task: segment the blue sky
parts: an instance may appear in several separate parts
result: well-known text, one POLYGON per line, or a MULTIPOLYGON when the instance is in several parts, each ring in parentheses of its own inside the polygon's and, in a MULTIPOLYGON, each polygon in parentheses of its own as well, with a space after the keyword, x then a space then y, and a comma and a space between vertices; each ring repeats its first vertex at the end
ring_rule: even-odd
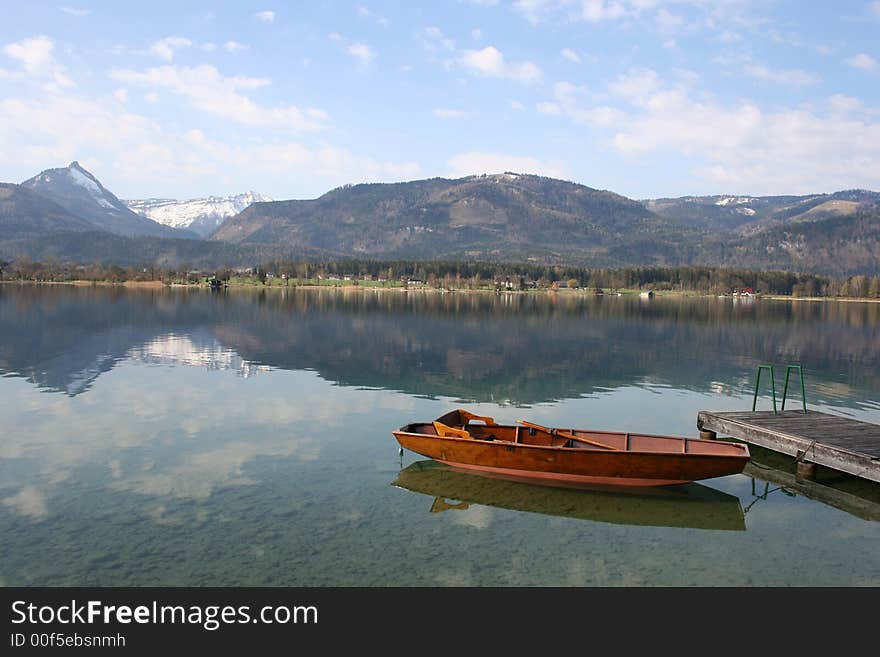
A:
POLYGON ((312 198, 341 184, 511 171, 549 175, 638 198, 700 194, 799 194, 853 188, 880 189, 880 0, 833 2, 773 0, 453 0, 446 2, 86 2, 4 2, 0 38, 0 180, 19 182, 45 169, 78 160, 121 198, 221 195, 253 190, 278 198, 312 198))

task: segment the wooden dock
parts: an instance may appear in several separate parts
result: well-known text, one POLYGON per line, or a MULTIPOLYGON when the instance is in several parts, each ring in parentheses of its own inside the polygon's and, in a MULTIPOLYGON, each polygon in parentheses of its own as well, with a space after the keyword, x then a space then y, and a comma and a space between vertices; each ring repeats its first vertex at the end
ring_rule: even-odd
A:
POLYGON ((749 412, 722 412, 702 411, 698 412, 697 425, 703 437, 727 436, 795 457, 802 463, 820 465, 876 482, 880 482, 880 425, 815 411, 786 410, 775 414, 771 411, 749 412))

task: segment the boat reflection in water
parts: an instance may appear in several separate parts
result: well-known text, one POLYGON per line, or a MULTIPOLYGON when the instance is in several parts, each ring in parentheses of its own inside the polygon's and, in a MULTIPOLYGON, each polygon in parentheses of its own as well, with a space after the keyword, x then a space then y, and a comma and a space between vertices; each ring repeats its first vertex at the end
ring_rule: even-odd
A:
POLYGON ((626 489, 609 487, 581 488, 576 489, 545 486, 506 479, 484 473, 478 474, 462 471, 432 460, 422 460, 414 463, 400 471, 393 485, 399 488, 435 497, 430 509, 432 513, 467 509, 471 503, 513 510, 617 524, 741 531, 746 530, 743 510, 738 497, 695 483, 660 488, 626 489))

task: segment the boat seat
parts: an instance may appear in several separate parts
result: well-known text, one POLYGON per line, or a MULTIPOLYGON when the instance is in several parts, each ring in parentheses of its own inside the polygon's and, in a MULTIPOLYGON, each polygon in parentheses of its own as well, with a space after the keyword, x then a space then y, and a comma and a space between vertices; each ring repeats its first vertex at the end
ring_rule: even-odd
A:
POLYGON ((433 424, 438 436, 445 437, 454 437, 472 439, 471 435, 467 430, 454 428, 434 420, 433 424))

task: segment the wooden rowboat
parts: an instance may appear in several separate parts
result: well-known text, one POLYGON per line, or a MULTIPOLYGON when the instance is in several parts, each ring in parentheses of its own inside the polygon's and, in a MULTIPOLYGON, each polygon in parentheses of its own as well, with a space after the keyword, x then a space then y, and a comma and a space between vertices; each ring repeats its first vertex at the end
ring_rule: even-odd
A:
POLYGON ((549 428, 521 420, 515 425, 499 425, 490 417, 480 416, 458 408, 431 422, 414 422, 392 432, 401 447, 451 466, 551 484, 572 486, 602 484, 633 486, 656 486, 678 484, 740 473, 750 458, 748 446, 740 443, 680 437, 588 430, 549 428))

